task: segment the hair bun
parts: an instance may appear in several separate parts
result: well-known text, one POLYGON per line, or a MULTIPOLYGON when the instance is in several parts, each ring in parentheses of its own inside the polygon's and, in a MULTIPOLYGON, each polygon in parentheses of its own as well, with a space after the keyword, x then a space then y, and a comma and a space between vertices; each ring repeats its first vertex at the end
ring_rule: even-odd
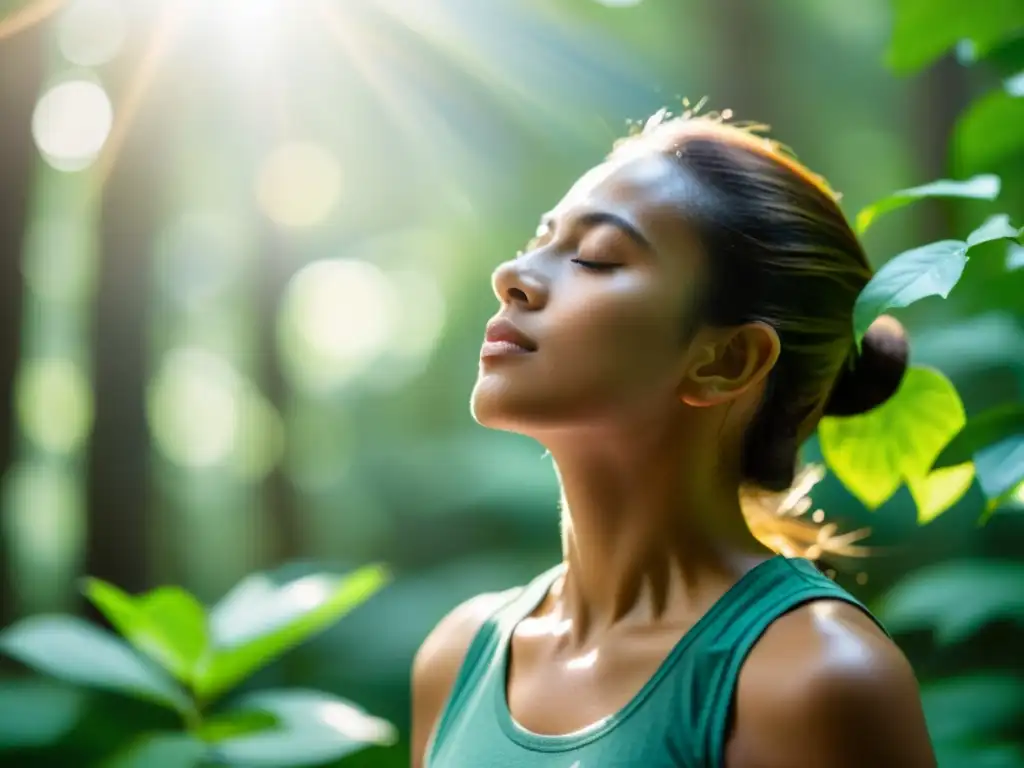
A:
POLYGON ((909 354, 908 340, 903 326, 893 316, 881 315, 873 322, 862 339, 861 351, 851 365, 844 366, 829 398, 824 413, 829 416, 851 416, 867 412, 881 405, 898 390, 906 371, 909 354))

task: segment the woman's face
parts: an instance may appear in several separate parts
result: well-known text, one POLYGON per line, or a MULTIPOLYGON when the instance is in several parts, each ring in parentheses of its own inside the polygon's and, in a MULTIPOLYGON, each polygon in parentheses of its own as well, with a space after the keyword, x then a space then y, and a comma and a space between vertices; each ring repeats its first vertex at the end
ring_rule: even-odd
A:
POLYGON ((529 434, 572 426, 622 421, 642 413, 646 418, 680 408, 678 389, 687 365, 684 326, 699 293, 699 246, 680 215, 695 199, 694 185, 671 159, 651 151, 603 163, 583 176, 543 220, 527 252, 495 269, 492 283, 501 307, 489 326, 471 404, 474 417, 485 426, 529 434))

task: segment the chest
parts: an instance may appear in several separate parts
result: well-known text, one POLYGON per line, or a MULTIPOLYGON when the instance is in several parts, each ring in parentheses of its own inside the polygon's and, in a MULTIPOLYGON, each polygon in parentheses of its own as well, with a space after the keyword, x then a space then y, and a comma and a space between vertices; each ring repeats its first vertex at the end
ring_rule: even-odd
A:
POLYGON ((671 625, 652 631, 630 634, 604 642, 596 647, 575 651, 562 650, 548 638, 531 635, 527 623, 523 632, 513 633, 505 678, 505 695, 511 719, 523 728, 536 734, 561 735, 578 732, 615 716, 634 704, 653 685, 672 655, 680 651, 679 642, 688 627, 671 625))

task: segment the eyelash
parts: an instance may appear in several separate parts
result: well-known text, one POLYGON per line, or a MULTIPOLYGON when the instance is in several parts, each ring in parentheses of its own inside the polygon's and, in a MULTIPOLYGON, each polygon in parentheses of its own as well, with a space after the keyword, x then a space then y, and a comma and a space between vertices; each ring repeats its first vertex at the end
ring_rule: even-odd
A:
POLYGON ((617 268, 621 265, 615 263, 595 262, 578 259, 572 259, 571 262, 587 270, 597 272, 607 272, 617 268))
MULTIPOLYGON (((607 272, 616 269, 622 265, 616 263, 596 262, 579 259, 572 259, 571 262, 586 270, 594 272, 607 272)), ((528 241, 522 250, 517 253, 517 258, 544 245, 545 236, 537 236, 528 241)))

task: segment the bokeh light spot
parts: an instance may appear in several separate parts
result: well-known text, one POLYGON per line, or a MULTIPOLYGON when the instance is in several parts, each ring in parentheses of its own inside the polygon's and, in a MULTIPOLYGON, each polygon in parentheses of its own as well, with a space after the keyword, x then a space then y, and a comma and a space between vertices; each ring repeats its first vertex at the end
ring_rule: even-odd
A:
POLYGON ((285 367, 296 386, 309 391, 330 391, 366 369, 383 351, 392 338, 399 309, 395 288, 385 273, 369 262, 347 259, 318 261, 306 266, 294 276, 287 289, 281 317, 281 351, 285 367))
POLYGON ((155 377, 149 394, 148 413, 153 436, 157 446, 170 460, 187 467, 202 468, 225 462, 230 455, 238 433, 239 409, 235 372, 223 358, 201 349, 185 348, 172 351, 167 355, 155 377))
POLYGON ((120 52, 126 37, 126 22, 123 5, 113 0, 74 0, 60 16, 57 27, 58 46, 65 59, 74 64, 85 67, 95 67, 111 61, 120 52))
POLYGON ((162 454, 178 465, 194 469, 222 466, 229 467, 245 480, 259 480, 271 471, 283 454, 283 420, 270 402, 224 358, 203 349, 186 347, 173 350, 167 354, 155 376, 148 394, 147 411, 154 442, 162 454))
POLYGON ((46 92, 37 103, 32 120, 32 131, 36 144, 46 161, 56 169, 64 171, 78 171, 88 167, 98 156, 110 133, 113 123, 113 107, 104 89, 97 83, 85 80, 73 80, 56 85, 46 92))
POLYGON ((93 406, 91 389, 85 373, 71 361, 66 359, 46 359, 29 361, 23 364, 17 374, 15 395, 17 412, 22 430, 29 439, 41 448, 56 453, 66 453, 78 448, 89 434, 93 421, 93 406))
POLYGON ((4 477, 3 520, 6 537, 17 544, 11 549, 12 564, 25 579, 17 585, 23 605, 51 609, 65 600, 79 564, 78 557, 85 537, 83 501, 84 489, 68 468, 57 463, 26 462, 13 465, 4 477))
POLYGON ((341 191, 341 173, 335 156, 325 148, 309 143, 293 143, 278 148, 265 160, 257 179, 257 197, 262 209, 269 218, 282 226, 298 228, 318 224, 328 216, 337 202, 341 191))

